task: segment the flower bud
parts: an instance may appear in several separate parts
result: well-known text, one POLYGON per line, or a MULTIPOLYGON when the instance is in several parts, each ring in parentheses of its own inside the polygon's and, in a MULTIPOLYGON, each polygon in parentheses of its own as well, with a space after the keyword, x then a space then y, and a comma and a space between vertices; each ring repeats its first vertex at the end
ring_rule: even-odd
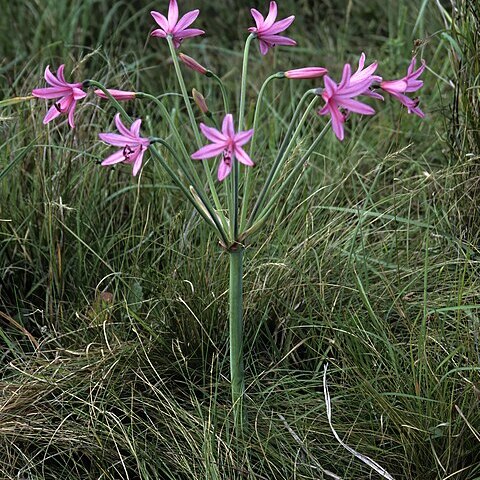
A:
POLYGON ((203 75, 207 75, 207 69, 199 63, 194 59, 180 52, 179 56, 180 60, 189 68, 203 75))
MULTIPOLYGON (((119 101, 125 101, 133 99, 136 97, 136 92, 118 90, 116 89, 107 89, 107 90, 113 98, 119 101)), ((97 95, 97 96, 103 99, 108 99, 108 97, 102 90, 98 89, 93 92, 97 95)))
POLYGON ((202 113, 207 114, 209 111, 206 101, 204 97, 200 92, 195 89, 192 89, 192 95, 195 102, 198 107, 202 112, 202 113))
POLYGON ((285 72, 285 77, 292 79, 307 79, 318 78, 328 73, 327 69, 320 67, 306 67, 304 68, 294 69, 285 72))

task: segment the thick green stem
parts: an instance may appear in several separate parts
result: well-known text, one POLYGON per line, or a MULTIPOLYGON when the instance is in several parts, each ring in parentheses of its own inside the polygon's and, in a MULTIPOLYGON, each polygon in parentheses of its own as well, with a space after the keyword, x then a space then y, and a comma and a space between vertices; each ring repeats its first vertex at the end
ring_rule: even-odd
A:
POLYGON ((244 383, 243 348, 243 247, 237 244, 235 249, 229 252, 230 263, 229 305, 230 360, 231 388, 235 431, 237 438, 242 438, 244 421, 243 406, 244 383))

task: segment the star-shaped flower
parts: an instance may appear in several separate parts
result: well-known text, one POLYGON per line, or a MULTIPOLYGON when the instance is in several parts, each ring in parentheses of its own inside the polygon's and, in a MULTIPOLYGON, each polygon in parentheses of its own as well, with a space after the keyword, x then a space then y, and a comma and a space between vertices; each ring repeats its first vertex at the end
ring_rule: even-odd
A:
POLYGON ((275 1, 271 1, 268 15, 265 19, 259 11, 253 8, 251 9, 251 13, 256 23, 256 27, 250 27, 248 31, 255 34, 259 41, 259 47, 262 55, 266 55, 269 49, 277 45, 295 46, 296 42, 291 38, 279 35, 291 25, 295 18, 294 14, 280 21, 275 21, 277 16, 277 5, 275 1))
POLYGON ((415 71, 416 60, 415 56, 411 61, 411 62, 407 71, 407 75, 400 79, 396 80, 384 81, 380 83, 380 88, 389 93, 404 105, 407 107, 409 113, 415 114, 424 119, 425 115, 424 113, 419 107, 419 101, 417 97, 413 99, 404 94, 406 93, 415 92, 423 86, 423 81, 417 79, 424 70, 426 66, 425 61, 422 61, 422 65, 415 71))
POLYGON ((179 48, 182 41, 186 38, 197 36, 206 33, 202 30, 193 28, 187 28, 195 21, 198 16, 200 11, 198 9, 188 12, 179 19, 179 14, 178 5, 176 0, 170 0, 168 14, 168 18, 156 11, 150 11, 151 14, 154 19, 161 28, 154 30, 151 34, 151 36, 165 38, 169 35, 172 37, 175 48, 179 48))
POLYGON ((140 136, 141 119, 134 121, 129 129, 123 124, 120 118, 120 114, 115 115, 115 124, 120 134, 112 133, 100 133, 99 138, 106 143, 113 146, 122 147, 122 148, 108 157, 102 162, 102 166, 107 166, 122 162, 129 164, 133 164, 133 176, 136 176, 141 168, 144 154, 150 144, 149 139, 140 136))
POLYGON ((44 76, 46 81, 51 87, 34 89, 32 93, 35 97, 47 99, 60 99, 51 106, 42 122, 46 124, 57 117, 62 114, 67 114, 69 124, 71 128, 75 128, 74 119, 74 114, 77 101, 84 98, 87 94, 83 91, 83 87, 82 83, 67 83, 64 76, 64 67, 63 63, 58 69, 56 77, 51 71, 49 66, 46 67, 44 76))
POLYGON ((217 172, 218 180, 223 181, 230 173, 235 159, 247 166, 254 166, 254 163, 249 156, 241 146, 247 143, 253 135, 254 129, 235 133, 232 114, 227 114, 224 118, 222 125, 222 131, 209 127, 202 123, 200 124, 200 128, 204 136, 213 143, 201 148, 190 156, 193 159, 202 160, 208 158, 214 157, 221 154, 222 158, 217 172))

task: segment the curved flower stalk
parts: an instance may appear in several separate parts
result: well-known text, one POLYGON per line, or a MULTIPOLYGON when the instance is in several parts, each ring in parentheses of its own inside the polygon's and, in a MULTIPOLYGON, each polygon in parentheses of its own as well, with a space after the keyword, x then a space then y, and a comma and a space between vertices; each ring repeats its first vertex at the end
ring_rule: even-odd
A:
POLYGON ((416 60, 415 56, 411 61, 407 71, 407 75, 402 78, 397 80, 383 81, 380 84, 380 88, 391 95, 407 107, 409 113, 415 114, 422 118, 426 117, 424 113, 419 107, 419 102, 418 98, 414 99, 408 97, 405 93, 410 93, 419 90, 423 85, 423 81, 419 80, 418 79, 426 67, 426 63, 422 59, 422 65, 415 71, 416 60))
POLYGON ((129 164, 133 164, 133 176, 137 175, 142 165, 143 157, 146 150, 150 144, 150 140, 140 136, 140 129, 142 121, 139 119, 134 121, 129 129, 122 123, 119 112, 115 117, 115 123, 119 134, 113 133, 100 133, 99 138, 104 142, 110 145, 122 148, 102 161, 101 166, 107 166, 122 162, 129 164))
POLYGON ((171 36, 176 49, 180 48, 181 43, 184 39, 204 34, 205 32, 202 30, 194 28, 188 28, 196 19, 198 17, 200 10, 196 9, 188 12, 179 19, 179 14, 178 5, 176 0, 170 0, 168 14, 168 18, 156 11, 150 11, 151 15, 160 27, 159 29, 156 29, 150 34, 155 37, 166 38, 167 36, 171 36))
POLYGON ((278 9, 275 1, 270 1, 269 12, 266 18, 257 10, 252 7, 251 12, 257 26, 248 28, 248 32, 255 34, 259 41, 259 48, 262 55, 266 55, 269 49, 277 45, 293 46, 297 45, 296 41, 288 37, 278 35, 291 25, 295 18, 294 14, 279 21, 275 21, 277 16, 278 9))
POLYGON ((44 76, 46 81, 51 87, 33 89, 32 95, 39 98, 50 99, 60 99, 51 106, 43 120, 44 125, 48 123, 62 114, 67 114, 70 127, 75 129, 74 116, 75 108, 78 100, 83 99, 87 95, 83 90, 83 83, 67 83, 64 76, 64 63, 58 69, 56 77, 51 71, 49 66, 46 67, 44 76))
POLYGON ((201 123, 200 128, 204 136, 212 143, 201 148, 191 155, 191 159, 201 160, 214 157, 221 154, 222 158, 218 169, 217 176, 219 181, 223 181, 230 173, 235 159, 247 166, 251 167, 255 165, 249 156, 242 147, 245 144, 250 140, 254 133, 253 129, 236 133, 235 134, 233 118, 232 114, 227 114, 224 118, 221 131, 201 123))

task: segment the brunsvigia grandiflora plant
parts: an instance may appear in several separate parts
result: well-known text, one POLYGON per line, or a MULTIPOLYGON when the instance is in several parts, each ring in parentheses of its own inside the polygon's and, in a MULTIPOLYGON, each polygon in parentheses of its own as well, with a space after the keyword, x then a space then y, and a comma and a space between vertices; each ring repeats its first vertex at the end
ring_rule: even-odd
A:
MULTIPOLYGON (((253 119, 252 124, 246 125, 246 104, 248 64, 252 43, 257 41, 261 55, 266 55, 276 46, 296 46, 296 41, 281 34, 294 22, 294 15, 277 21, 277 3, 272 1, 266 18, 256 9, 250 10, 256 25, 249 28, 244 50, 239 92, 228 93, 219 76, 189 56, 178 52, 185 39, 202 35, 204 31, 190 27, 199 15, 199 10, 193 10, 180 17, 176 0, 170 0, 167 16, 153 10, 151 14, 158 27, 150 34, 163 40, 162 48, 169 49, 190 124, 189 129, 179 130, 164 103, 167 97, 136 91, 123 91, 110 88, 93 79, 75 83, 67 83, 62 64, 55 74, 46 66, 45 77, 48 87, 35 89, 32 93, 36 97, 55 100, 43 120, 45 124, 65 114, 71 127, 75 128, 74 117, 76 104, 87 96, 87 90, 92 86, 95 95, 112 103, 118 112, 114 119, 117 132, 99 133, 100 140, 117 149, 101 163, 105 166, 121 163, 131 164, 135 177, 141 169, 146 154, 160 163, 174 183, 217 236, 221 247, 230 257, 229 307, 230 373, 233 417, 236 435, 241 435, 244 429, 243 402, 244 389, 242 299, 243 258, 245 246, 267 221, 286 190, 290 188, 311 155, 331 129, 340 142, 344 139, 346 118, 351 114, 372 115, 376 112, 367 102, 383 100, 380 91, 387 92, 406 106, 409 112, 424 118, 417 99, 408 95, 423 86, 419 77, 425 68, 424 62, 416 69, 416 58, 412 59, 406 75, 396 80, 384 80, 377 73, 377 61, 367 65, 365 55, 361 54, 355 72, 348 63, 343 68, 341 79, 338 83, 328 75, 328 70, 322 66, 308 66, 275 73, 268 77, 260 88, 253 112, 247 117, 253 119), (298 82, 298 88, 302 88, 301 79, 321 79, 322 85, 304 92, 290 118, 281 139, 274 139, 279 145, 276 157, 255 166, 259 157, 257 135, 266 86, 275 79, 298 82), (192 104, 182 73, 182 65, 211 79, 219 89, 224 104, 220 115, 210 112, 203 96, 194 89, 193 100, 205 116, 205 123, 197 123, 192 104), (172 141, 142 132, 142 119, 130 119, 121 102, 148 99, 170 128, 172 141), (302 138, 312 110, 318 113, 318 132, 299 159, 292 165, 293 151, 302 138), (238 106, 232 109, 231 100, 238 93, 238 106), (214 165, 207 159, 218 158, 216 174, 214 165), (281 173, 285 176, 282 182, 277 181, 281 173)), ((277 117, 271 116, 270 121, 275 122, 277 117)))

